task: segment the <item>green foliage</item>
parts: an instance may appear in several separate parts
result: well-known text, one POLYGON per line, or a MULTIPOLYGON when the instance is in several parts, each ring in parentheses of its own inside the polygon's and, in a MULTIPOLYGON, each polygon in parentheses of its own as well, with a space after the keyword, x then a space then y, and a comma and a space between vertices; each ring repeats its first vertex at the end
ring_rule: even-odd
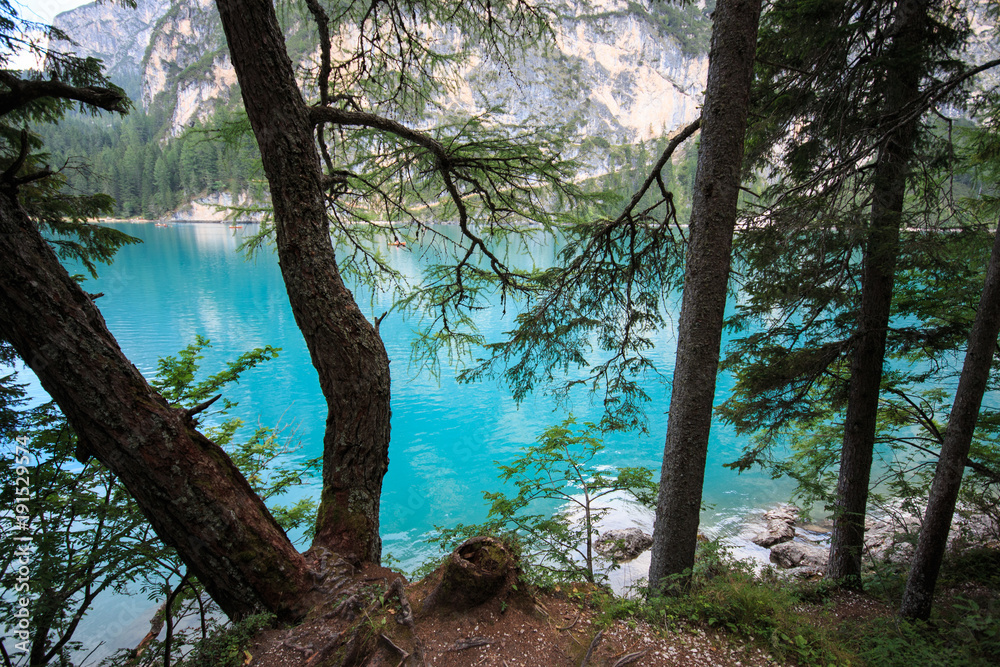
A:
POLYGON ((857 637, 857 653, 867 663, 892 667, 918 664, 938 667, 995 665, 1000 658, 1000 621, 995 602, 984 608, 971 599, 956 599, 949 609, 929 623, 899 619, 882 619, 875 622, 857 637))
POLYGON ((536 287, 505 340, 484 344, 484 356, 458 375, 462 382, 497 376, 509 385, 516 400, 521 400, 541 386, 561 401, 579 386, 600 397, 605 407, 601 426, 608 429, 647 429, 645 405, 650 399, 643 382, 659 373, 652 359, 653 335, 670 325, 664 314, 674 308, 683 273, 686 236, 678 220, 689 212, 697 150, 686 149, 676 161, 666 160, 658 171, 653 156, 674 151, 677 137, 649 145, 614 147, 607 152, 612 173, 583 185, 584 191, 600 197, 579 213, 579 222, 563 225, 559 265, 537 272, 536 287), (624 205, 621 197, 607 197, 606 192, 637 193, 624 205))
POLYGON ((628 496, 650 507, 655 499, 656 485, 648 468, 627 467, 609 470, 596 462, 604 446, 597 436, 598 427, 588 423, 579 428, 571 416, 561 424, 547 429, 536 444, 523 450, 524 454, 509 465, 498 465, 502 482, 513 482, 518 494, 510 496, 502 492, 483 492, 484 497, 490 504, 487 522, 478 526, 460 525, 451 529, 440 529, 442 546, 450 547, 475 534, 502 535, 509 538, 520 550, 520 557, 528 576, 535 583, 549 584, 585 580, 594 582, 603 575, 595 565, 593 542, 599 533, 599 523, 612 508, 598 504, 599 500, 613 494, 628 496))
MULTIPOLYGON (((899 666, 916 664, 939 665, 994 665, 1000 657, 1000 552, 995 547, 983 546, 963 547, 960 537, 946 554, 940 571, 933 614, 929 622, 880 617, 859 621, 845 638, 845 643, 868 664, 899 666)), ((898 565, 876 573, 865 587, 892 607, 897 607, 906 582, 906 567, 898 565)))
MULTIPOLYGON (((597 602, 604 622, 631 617, 674 630, 704 625, 749 641, 779 661, 818 666, 837 665, 993 665, 1000 656, 1000 622, 996 597, 998 555, 996 549, 971 549, 947 556, 942 572, 941 584, 970 591, 972 595, 949 597, 939 603, 932 623, 911 623, 887 613, 834 615, 839 604, 862 605, 875 612, 887 602, 877 599, 831 598, 827 582, 799 583, 776 578, 769 568, 757 574, 751 562, 734 560, 716 541, 700 545, 690 586, 669 596, 648 599, 609 597, 597 602)), ((888 605, 896 605, 905 577, 904 573, 893 582, 894 590, 871 588, 888 594, 888 605)))
MULTIPOLYGON (((199 368, 200 352, 207 347, 211 347, 209 340, 197 334, 195 341, 179 352, 177 357, 172 356, 162 357, 158 360, 156 376, 150 383, 171 404, 186 407, 192 407, 206 401, 227 384, 238 382, 241 374, 270 359, 276 358, 281 349, 268 346, 252 350, 243 354, 235 362, 227 362, 226 369, 200 381, 194 381, 199 368)), ((227 409, 236 405, 232 403, 224 403, 227 409)))
POLYGON ((89 220, 111 212, 112 199, 96 191, 76 192, 69 182, 73 174, 84 169, 78 162, 56 158, 45 148, 43 140, 36 132, 38 125, 59 123, 77 107, 80 114, 96 115, 100 110, 97 106, 74 101, 71 95, 41 95, 25 92, 27 88, 51 83, 105 94, 106 107, 124 116, 131 106, 122 91, 105 77, 101 62, 93 58, 81 58, 49 48, 50 41, 70 39, 62 30, 22 19, 12 3, 3 0, 0 4, 0 64, 6 66, 14 57, 28 55, 43 61, 47 72, 4 70, 0 74, 0 92, 5 108, 0 124, 0 170, 5 187, 16 187, 22 205, 39 228, 49 233, 49 240, 62 258, 80 260, 91 274, 95 274, 94 262, 108 262, 119 247, 138 241, 121 232, 90 224, 89 220))
MULTIPOLYGON (((115 476, 94 460, 82 465, 75 461, 76 436, 51 402, 24 412, 18 435, 26 437, 33 464, 28 471, 33 495, 29 508, 28 527, 34 552, 30 560, 30 588, 24 591, 17 582, 19 567, 16 555, 22 533, 5 524, 0 540, 0 578, 4 591, 0 596, 0 621, 8 630, 16 626, 17 596, 29 596, 32 600, 32 636, 29 644, 34 665, 68 660, 72 650, 80 645, 72 637, 80 620, 99 594, 107 590, 123 593, 131 586, 153 575, 161 562, 168 557, 168 549, 162 545, 115 476)), ((13 449, 5 448, 0 457, 0 501, 12 508, 16 472, 13 449)))
POLYGON ((173 663, 179 667, 241 667, 247 663, 251 657, 249 650, 256 635, 260 631, 273 626, 275 620, 272 614, 259 614, 250 616, 214 633, 207 638, 196 643, 184 658, 173 663))
MULTIPOLYGON (((205 435, 224 448, 235 465, 244 475, 252 488, 266 503, 285 531, 313 526, 316 508, 315 500, 302 499, 290 507, 266 502, 300 485, 319 468, 321 458, 315 458, 301 462, 288 460, 296 450, 276 428, 259 426, 252 430, 246 440, 237 437, 244 424, 241 420, 230 418, 204 428, 205 435)), ((226 363, 226 368, 204 379, 197 379, 202 350, 211 346, 209 340, 197 334, 195 341, 175 355, 158 359, 156 376, 150 383, 170 404, 188 409, 210 400, 228 384, 238 382, 242 374, 267 361, 276 358, 280 349, 269 346, 253 349, 226 363)), ((220 409, 199 413, 206 416, 223 417, 238 404, 222 397, 220 409)))
MULTIPOLYGON (((768 176, 758 198, 749 202, 737 242, 740 300, 728 324, 735 333, 721 368, 734 374, 735 390, 718 412, 752 443, 733 467, 744 469, 756 463, 796 479, 802 503, 830 502, 837 469, 861 297, 861 271, 866 257, 874 182, 870 165, 884 135, 896 126, 877 87, 889 46, 883 31, 891 6, 862 0, 822 3, 777 2, 762 19, 755 86, 756 122, 748 136, 746 166, 768 176)), ((927 108, 919 107, 920 125, 909 165, 900 244, 880 396, 873 500, 879 505, 883 494, 917 504, 925 499, 961 364, 958 352, 964 346, 977 305, 992 237, 980 206, 961 201, 973 180, 960 170, 974 162, 963 147, 964 135, 927 108)), ((958 81, 971 66, 959 56, 969 35, 966 15, 959 2, 930 2, 928 31, 908 56, 908 65, 922 73, 921 89, 961 107, 963 85, 942 86, 943 78, 958 81)), ((976 436, 976 458, 996 447, 996 417, 988 407, 976 436)))
POLYGON ((160 99, 148 111, 136 110, 125 119, 99 123, 76 113, 55 124, 38 126, 37 130, 48 148, 51 161, 68 165, 63 171, 68 187, 79 193, 108 192, 114 201, 101 214, 119 217, 142 217, 153 218, 167 215, 183 203, 202 196, 227 193, 236 197, 253 189, 262 175, 257 148, 252 134, 241 130, 247 123, 244 112, 221 105, 207 119, 194 121, 179 137, 167 136, 172 112, 160 99))
MULTIPOLYGON (((174 551, 161 543, 118 479, 94 458, 82 464, 76 460, 77 437, 52 402, 26 411, 22 408, 23 394, 13 374, 0 379, 0 413, 5 436, 25 436, 35 465, 29 468, 34 496, 30 504, 29 528, 35 550, 30 567, 34 664, 70 659, 71 652, 81 644, 73 636, 78 624, 99 594, 107 590, 122 594, 147 593, 152 600, 172 599, 170 622, 197 613, 200 625, 175 637, 169 646, 154 642, 148 656, 159 655, 204 632, 219 614, 206 599, 202 587, 188 575, 174 551)), ((319 468, 320 460, 295 461, 296 448, 277 430, 260 426, 242 438, 242 421, 225 416, 237 404, 224 399, 219 409, 199 413, 212 422, 203 431, 225 450, 285 530, 303 530, 307 538, 315 522, 316 502, 305 497, 289 507, 275 503, 276 499, 307 481, 319 468)), ((176 355, 161 358, 153 382, 173 406, 190 408, 205 401, 257 365, 277 356, 278 349, 267 347, 248 351, 216 374, 199 379, 199 361, 209 341, 200 337, 176 355)), ((5 588, 0 597, 0 621, 8 630, 16 625, 17 597, 26 593, 17 589, 16 532, 5 526, 0 538, 0 580, 5 588)), ((13 450, 0 452, 0 501, 13 507, 14 479, 13 450)))
POLYGON ((844 638, 802 612, 803 592, 790 583, 776 580, 769 569, 757 575, 753 563, 734 559, 717 541, 699 545, 690 584, 667 595, 650 598, 612 599, 604 603, 604 613, 607 620, 628 617, 644 619, 653 624, 676 630, 695 624, 703 624, 754 643, 779 661, 792 661, 797 664, 823 666, 852 664, 852 654, 844 646, 844 638))

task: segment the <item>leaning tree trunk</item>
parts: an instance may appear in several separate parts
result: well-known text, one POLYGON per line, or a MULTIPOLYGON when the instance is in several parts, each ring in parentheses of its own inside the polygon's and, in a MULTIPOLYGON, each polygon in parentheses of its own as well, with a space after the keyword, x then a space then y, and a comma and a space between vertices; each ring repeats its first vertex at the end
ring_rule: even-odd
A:
POLYGON ((905 617, 924 620, 929 618, 937 579, 947 544, 947 540, 981 404, 988 382, 994 353, 1000 333, 1000 227, 998 227, 989 264, 984 288, 970 335, 963 367, 933 481, 929 499, 901 605, 900 614, 905 617))
POLYGON ((701 120, 702 135, 695 186, 674 377, 654 529, 649 581, 651 591, 661 592, 668 576, 681 574, 693 566, 720 347, 730 263, 730 253, 736 217, 752 69, 761 5, 760 0, 720 0, 715 8, 706 97, 701 120))
POLYGON ((308 111, 295 82, 293 68, 270 0, 216 0, 249 118, 258 143, 273 205, 279 259, 293 314, 308 346, 328 407, 324 446, 323 488, 315 542, 353 560, 378 562, 380 558, 379 511, 382 480, 388 467, 390 376, 386 351, 375 328, 366 320, 342 280, 335 257, 324 203, 319 160, 308 111))
POLYGON ((891 128, 879 153, 874 172, 871 217, 863 263, 861 307, 852 351, 851 372, 837 491, 834 507, 834 524, 826 576, 849 588, 860 588, 861 562, 870 474, 873 458, 882 371, 891 306, 907 177, 919 118, 900 119, 901 112, 920 94, 920 69, 913 59, 922 45, 927 9, 926 0, 898 2, 893 23, 895 33, 887 59, 884 103, 882 109, 882 125, 891 128))
POLYGON ((173 547, 227 615, 236 619, 264 608, 289 621, 302 617, 309 607, 311 582, 307 564, 222 449, 196 431, 190 412, 170 407, 150 386, 120 350, 93 301, 68 274, 17 201, 13 188, 1 187, 0 196, 0 334, 11 343, 67 417, 81 444, 80 456, 94 456, 120 478, 162 540, 173 547))

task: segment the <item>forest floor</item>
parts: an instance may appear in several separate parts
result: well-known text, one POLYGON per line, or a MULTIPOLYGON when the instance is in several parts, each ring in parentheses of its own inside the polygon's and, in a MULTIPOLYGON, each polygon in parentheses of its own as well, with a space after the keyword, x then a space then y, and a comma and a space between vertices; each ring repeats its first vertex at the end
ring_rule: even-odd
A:
MULTIPOLYGON (((259 667, 276 667, 360 664, 376 667, 421 664, 412 658, 423 657, 423 664, 445 667, 474 666, 517 667, 622 667, 626 665, 669 666, 750 666, 803 664, 795 659, 776 657, 765 638, 713 627, 705 621, 663 617, 663 622, 610 612, 607 594, 597 588, 581 584, 532 594, 514 589, 462 613, 438 606, 432 613, 414 615, 412 625, 403 626, 404 606, 390 603, 391 593, 373 594, 379 600, 349 622, 337 614, 330 613, 291 629, 268 630, 258 635, 247 664, 259 667), (348 655, 357 648, 359 661, 352 661, 348 655)), ((867 595, 846 592, 831 594, 821 603, 799 605, 798 612, 811 623, 842 633, 854 626, 892 617, 894 609, 867 595)), ((386 591, 397 574, 383 568, 371 569, 358 576, 371 591, 386 591)), ((406 600, 417 608, 427 589, 423 581, 405 588, 406 600)))

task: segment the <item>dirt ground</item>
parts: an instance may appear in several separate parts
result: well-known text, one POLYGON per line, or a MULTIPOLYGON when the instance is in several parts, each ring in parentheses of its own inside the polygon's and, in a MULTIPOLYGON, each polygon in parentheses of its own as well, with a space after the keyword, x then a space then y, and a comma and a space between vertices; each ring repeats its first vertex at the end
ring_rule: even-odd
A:
MULTIPOLYGON (((433 577, 413 585, 392 584, 399 576, 383 568, 371 568, 356 574, 328 608, 309 621, 292 629, 266 631, 259 636, 246 664, 257 667, 307 667, 354 664, 387 667, 422 664, 446 667, 486 666, 523 667, 725 666, 746 667, 781 664, 763 649, 733 636, 693 626, 675 631, 635 620, 618 620, 602 626, 598 611, 587 603, 587 591, 582 588, 535 595, 511 589, 481 605, 459 612, 442 605, 425 614, 420 609, 434 584, 433 577)), ((892 612, 863 595, 844 593, 834 599, 832 620, 855 620, 892 612)))
MULTIPOLYGON (((747 665, 779 665, 760 649, 709 636, 702 632, 665 633, 645 623, 617 621, 598 635, 593 612, 558 596, 550 595, 531 600, 524 598, 504 603, 496 600, 463 613, 437 614, 417 620, 409 642, 401 638, 398 627, 381 630, 377 649, 366 664, 376 667, 414 664, 403 659, 417 648, 411 637, 418 637, 425 665, 452 667, 480 665, 502 667, 579 666, 590 650, 586 665, 601 666, 649 665, 656 666, 747 665)), ((328 643, 337 643, 340 632, 333 623, 319 621, 293 629, 266 633, 252 652, 254 666, 270 667, 326 664, 336 655, 320 656, 328 643)))

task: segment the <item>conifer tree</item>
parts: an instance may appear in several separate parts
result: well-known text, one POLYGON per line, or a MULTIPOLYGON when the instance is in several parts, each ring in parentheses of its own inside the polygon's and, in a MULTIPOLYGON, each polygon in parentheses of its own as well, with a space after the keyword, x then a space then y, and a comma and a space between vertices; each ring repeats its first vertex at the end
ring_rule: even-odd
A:
MULTIPOLYGON (((540 204, 541 195, 572 194, 564 166, 540 144, 519 145, 474 121, 436 131, 417 131, 359 104, 360 94, 326 95, 334 73, 358 76, 363 93, 385 93, 385 77, 398 77, 393 102, 423 99, 424 64, 454 58, 422 48, 417 13, 392 2, 355 6, 346 27, 362 31, 362 52, 337 68, 328 68, 331 49, 322 7, 309 3, 321 37, 320 105, 303 103, 271 2, 230 3, 220 0, 220 8, 271 188, 278 249, 292 307, 310 349, 329 407, 324 452, 323 491, 314 546, 332 548, 353 561, 376 562, 381 558, 378 519, 380 486, 388 461, 388 361, 376 328, 365 319, 340 277, 330 237, 330 223, 367 196, 376 208, 411 220, 410 207, 427 205, 426 193, 434 190, 459 221, 463 242, 457 245, 458 260, 448 275, 417 295, 450 313, 468 311, 484 291, 497 286, 506 293, 523 287, 527 276, 508 269, 474 228, 477 223, 501 236, 524 220, 551 222, 540 204), (376 140, 344 142, 349 152, 334 159, 322 129, 331 126, 376 136, 376 140), (402 183, 421 183, 415 190, 394 191, 394 184, 358 167, 366 156, 370 167, 384 168, 386 154, 396 158, 391 168, 402 183), (388 67, 377 58, 400 45, 406 46, 388 67), (476 257, 484 257, 492 271, 481 273, 476 257)), ((184 409, 169 406, 122 355, 94 303, 60 266, 25 206, 25 184, 46 179, 13 149, 12 158, 0 181, 0 248, 6 260, 0 268, 0 330, 34 371, 78 433, 78 458, 96 457, 122 480, 161 538, 174 548, 224 611, 235 619, 264 607, 286 621, 300 618, 315 601, 313 572, 221 449, 197 431, 197 416, 209 403, 184 409)), ((67 98, 124 112, 124 96, 113 88, 34 85, 4 72, 0 106, 9 119, 39 98, 48 104, 67 98)), ((469 8, 435 5, 441 17, 458 17, 480 27, 495 47, 538 19, 532 7, 516 2, 500 7, 489 1, 469 8)), ((133 155, 137 172, 144 166, 145 156, 133 155)), ((205 157, 194 148, 187 155, 189 162, 205 157)), ((106 243, 97 259, 110 259, 106 243)))
POLYGON ((755 127, 750 139, 752 163, 769 179, 741 237, 745 297, 734 323, 763 328, 734 342, 726 365, 737 372, 737 390, 722 412, 741 432, 759 429, 758 444, 734 465, 744 467, 767 456, 767 447, 794 424, 825 431, 830 415, 844 415, 829 576, 859 586, 861 550, 880 399, 886 381, 898 381, 898 376, 882 374, 886 350, 920 347, 919 337, 952 336, 939 327, 936 333, 892 325, 891 309, 898 262, 911 267, 913 257, 934 257, 908 228, 949 227, 947 191, 938 179, 950 166, 947 145, 942 152, 928 120, 928 110, 951 99, 977 69, 965 64, 955 55, 968 36, 963 4, 942 1, 882 3, 852 0, 817 4, 778 2, 767 15, 762 32, 755 127), (902 245, 901 234, 907 234, 912 243, 902 245))
POLYGON ((1000 327, 1000 228, 998 228, 986 275, 986 280, 966 349, 965 360, 935 470, 935 474, 900 608, 903 617, 925 620, 930 616, 934 590, 944 555, 966 463, 980 411, 980 407, 987 388, 1000 327))
MULTIPOLYGON (((309 567, 222 449, 196 430, 196 417, 208 404, 185 409, 169 406, 122 354, 94 302, 97 295, 86 294, 60 264, 55 252, 80 259, 93 273, 95 261, 109 261, 117 248, 132 239, 86 220, 109 205, 107 196, 81 200, 65 197, 60 191, 60 180, 36 152, 37 141, 26 126, 44 119, 58 119, 69 106, 81 103, 85 109, 125 113, 130 105, 122 92, 104 79, 98 62, 50 52, 29 40, 36 26, 23 22, 9 3, 0 1, 0 38, 4 65, 17 49, 33 49, 48 57, 49 78, 0 69, 0 122, 3 160, 0 175, 0 326, 0 335, 33 371, 78 434, 76 457, 84 462, 93 456, 122 481, 160 538, 174 548, 228 616, 238 618, 264 608, 290 621, 302 616, 311 604, 309 567), (40 232, 46 228, 69 236, 47 241, 40 232)), ((41 26, 49 35, 62 34, 41 26)))
POLYGON ((663 592, 671 576, 682 576, 693 567, 714 398, 730 266, 730 252, 736 220, 752 72, 761 6, 760 0, 719 0, 715 8, 706 97, 702 112, 701 139, 685 271, 683 300, 678 328, 677 359, 674 372, 668 426, 660 478, 649 575, 650 590, 656 593, 663 592))

